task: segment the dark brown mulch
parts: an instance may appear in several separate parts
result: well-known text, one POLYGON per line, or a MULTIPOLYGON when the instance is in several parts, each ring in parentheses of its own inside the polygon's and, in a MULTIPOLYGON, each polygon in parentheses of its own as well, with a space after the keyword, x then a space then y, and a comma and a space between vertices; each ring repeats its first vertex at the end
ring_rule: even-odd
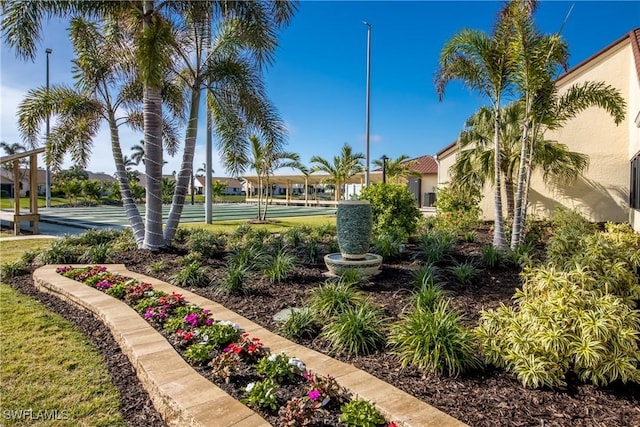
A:
POLYGON ((146 391, 141 385, 127 356, 123 354, 107 327, 99 320, 90 313, 44 292, 39 291, 34 287, 31 275, 25 275, 7 281, 12 287, 44 304, 50 310, 60 315, 72 323, 93 342, 103 356, 113 384, 118 388, 121 398, 120 409, 123 416, 128 425, 135 426, 164 427, 166 424, 154 407, 146 391))
MULTIPOLYGON (((401 369, 397 359, 388 353, 380 352, 373 355, 349 358, 342 355, 333 356, 354 365, 413 395, 472 426, 598 426, 619 427, 640 426, 640 384, 615 384, 609 387, 598 387, 582 384, 570 377, 568 390, 560 391, 526 389, 512 376, 499 370, 488 369, 454 378, 425 375, 411 368, 401 369)), ((325 265, 300 265, 293 276, 284 284, 272 284, 263 278, 254 278, 248 281, 248 296, 219 296, 213 287, 188 289, 216 301, 269 329, 276 328, 272 316, 281 309, 293 306, 302 307, 309 291, 324 282, 325 265)), ((452 305, 465 314, 470 326, 477 322, 480 310, 512 303, 511 298, 519 283, 518 269, 511 267, 495 269, 484 269, 471 286, 462 286, 447 275, 445 288, 453 300, 452 305)), ((385 315, 396 320, 406 305, 411 288, 411 274, 418 266, 408 253, 400 260, 384 264, 381 273, 362 287, 373 300, 384 307, 385 315)), ((149 275, 149 266, 161 261, 167 266, 161 272, 152 275, 168 282, 181 267, 181 259, 187 250, 175 248, 165 252, 131 251, 120 253, 112 262, 125 263, 130 270, 149 275)), ((452 257, 459 261, 478 259, 480 245, 491 238, 481 233, 478 242, 459 245, 452 257)), ((219 260, 205 260, 206 265, 214 282, 220 278, 223 262, 219 260)), ((304 345, 322 352, 327 352, 326 343, 316 339, 301 341, 304 345)), ((29 294, 31 278, 24 276, 16 282, 29 294)), ((121 353, 114 349, 100 346, 107 359, 121 353)), ((60 311, 78 313, 77 309, 65 305, 60 311)), ((132 396, 123 393, 124 406, 132 396)), ((118 370, 132 373, 131 368, 118 370)))

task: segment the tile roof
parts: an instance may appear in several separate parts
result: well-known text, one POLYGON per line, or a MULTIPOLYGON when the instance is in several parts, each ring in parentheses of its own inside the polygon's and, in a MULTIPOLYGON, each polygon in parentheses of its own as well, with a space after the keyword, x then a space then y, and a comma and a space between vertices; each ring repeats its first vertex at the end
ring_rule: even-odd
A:
POLYGON ((429 155, 425 155, 423 156, 408 160, 402 163, 413 162, 411 169, 416 172, 422 175, 437 174, 438 169, 437 164, 433 156, 429 155))
MULTIPOLYGON (((228 187, 233 188, 239 188, 243 187, 243 183, 235 178, 225 177, 212 177, 212 182, 219 181, 223 183, 227 184, 228 187)), ((205 185, 205 176, 196 176, 195 179, 203 188, 205 185)))

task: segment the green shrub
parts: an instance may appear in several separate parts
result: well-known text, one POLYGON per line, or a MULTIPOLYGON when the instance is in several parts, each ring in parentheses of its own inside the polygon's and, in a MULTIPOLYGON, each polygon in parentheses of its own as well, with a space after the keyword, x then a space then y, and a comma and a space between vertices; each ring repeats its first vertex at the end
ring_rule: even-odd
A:
POLYGON ((54 241, 53 241, 49 247, 42 250, 39 256, 39 261, 43 264, 70 264, 79 263, 79 258, 81 255, 80 251, 83 248, 67 243, 66 239, 59 239, 54 241))
POLYGON ((595 225, 586 220, 578 211, 559 207, 554 212, 552 216, 552 223, 555 230, 554 234, 547 244, 547 259, 552 262, 563 266, 577 249, 582 238, 595 233, 596 229, 595 225))
POLYGON ((605 291, 606 287, 591 282, 589 273, 577 268, 570 271, 561 271, 552 265, 524 270, 522 289, 516 293, 516 308, 502 306, 497 309, 481 312, 481 322, 476 331, 483 349, 486 361, 513 373, 526 387, 566 387, 566 374, 572 371, 583 381, 604 385, 616 380, 636 382, 640 380, 638 331, 640 327, 640 314, 622 299, 605 291))
POLYGON ((482 263, 485 267, 490 268, 497 268, 501 263, 503 256, 501 251, 497 248, 492 245, 484 245, 481 249, 481 257, 482 263))
POLYGON ((29 250, 25 250, 25 251, 20 258, 21 261, 26 264, 30 264, 34 262, 40 253, 40 251, 39 250, 31 249, 27 249, 29 250))
POLYGON ((321 257, 321 250, 320 245, 316 237, 310 237, 307 241, 304 246, 304 258, 306 263, 313 264, 317 264, 321 257))
POLYGON ((309 302, 309 307, 318 319, 327 319, 338 315, 344 312, 347 308, 352 308, 364 301, 364 294, 352 285, 352 284, 340 280, 336 281, 329 281, 319 287, 312 290, 309 302))
POLYGON ((328 341, 330 345, 331 350, 337 353, 345 352, 350 355, 354 355, 369 354, 384 345, 385 341, 386 319, 383 318, 380 309, 372 304, 368 299, 355 307, 348 306, 332 320, 328 324, 323 327, 320 337, 328 341))
POLYGON ((84 263, 91 264, 101 264, 109 262, 110 257, 113 251, 111 243, 106 242, 104 243, 100 243, 96 245, 89 246, 81 256, 79 260, 84 263))
POLYGON ((122 230, 116 239, 112 241, 112 247, 114 252, 118 252, 130 250, 134 250, 138 247, 136 242, 132 230, 129 228, 125 228, 127 229, 122 230))
POLYGON ((199 252, 195 251, 194 252, 190 252, 186 255, 182 257, 181 261, 180 261, 183 266, 186 266, 190 264, 200 264, 202 261, 202 256, 199 252))
POLYGON ((305 237, 310 235, 312 231, 310 227, 306 226, 296 226, 288 229, 284 234, 284 238, 287 245, 294 248, 301 246, 305 239, 305 237))
POLYGON ((282 323, 278 326, 277 331, 279 334, 289 339, 296 339, 304 337, 312 337, 316 335, 319 329, 316 323, 315 317, 311 309, 307 308, 303 308, 299 310, 292 311, 289 317, 282 323))
POLYGON ((418 219, 422 216, 416 205, 416 201, 414 196, 409 190, 406 185, 402 185, 385 183, 381 183, 365 187, 362 191, 359 199, 368 200, 371 205, 373 220, 373 235, 378 235, 390 230, 400 230, 405 235, 410 235, 416 231, 418 219))
POLYGON ((481 192, 479 188, 472 186, 449 186, 438 188, 436 204, 437 212, 435 223, 435 227, 439 229, 444 230, 460 235, 477 227, 481 211, 479 208, 479 203, 481 199, 481 192))
POLYGON ((522 268, 535 265, 534 256, 535 246, 530 242, 525 242, 518 245, 513 249, 507 250, 506 254, 506 258, 515 265, 519 266, 522 268))
POLYGON ((16 261, 3 263, 0 267, 0 280, 4 280, 22 275, 28 273, 28 268, 27 270, 26 265, 21 259, 16 261))
POLYGON ((341 407, 341 413, 339 417, 339 421, 350 427, 374 427, 386 425, 386 421, 372 403, 362 399, 354 399, 347 403, 341 407))
POLYGON ((187 244, 190 251, 200 253, 203 257, 210 258, 215 258, 224 253, 226 244, 223 235, 214 233, 203 229, 197 229, 192 231, 187 240, 187 244))
POLYGON ((226 257, 227 263, 230 266, 241 268, 248 270, 257 270, 264 265, 269 256, 265 251, 261 243, 259 244, 254 244, 235 249, 226 257))
POLYGON ((171 279, 172 284, 183 287, 203 287, 208 285, 210 281, 207 277, 208 270, 194 263, 182 267, 171 279))
POLYGON ((192 230, 195 230, 191 228, 181 227, 179 227, 176 231, 174 238, 174 240, 178 243, 183 243, 187 242, 188 239, 191 234, 192 230))
POLYGON ((91 229, 76 236, 71 236, 67 238, 69 244, 84 246, 94 246, 112 243, 120 237, 123 231, 111 229, 91 229))
POLYGON ((464 232, 463 236, 463 240, 466 242, 471 243, 475 242, 477 240, 478 234, 475 230, 472 230, 464 232))
POLYGON ((275 253, 275 255, 266 257, 264 261, 263 273, 267 275, 271 283, 279 283, 285 280, 295 269, 296 259, 294 255, 283 249, 275 253))

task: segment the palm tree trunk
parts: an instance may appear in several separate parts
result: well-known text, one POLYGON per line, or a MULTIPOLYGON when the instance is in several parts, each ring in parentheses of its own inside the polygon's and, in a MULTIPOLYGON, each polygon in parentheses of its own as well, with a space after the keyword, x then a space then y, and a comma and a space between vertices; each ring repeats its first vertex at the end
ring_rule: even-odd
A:
POLYGON ((506 199, 507 207, 507 220, 513 220, 514 216, 514 184, 512 179, 506 172, 504 175, 504 183, 506 199))
POLYGON ((187 186, 193 175, 192 170, 197 134, 197 127, 199 115, 199 108, 201 93, 196 82, 195 89, 192 91, 189 120, 185 138, 185 144, 182 163, 178 176, 171 206, 166 226, 164 232, 164 240, 166 244, 170 244, 174 237, 179 224, 185 201, 187 186))
POLYGON ((267 187, 267 191, 266 200, 261 221, 266 221, 267 211, 269 203, 269 198, 271 191, 271 187, 270 182, 269 175, 267 172, 266 179, 267 187))
POLYGON ((500 167, 500 131, 501 127, 500 106, 500 101, 499 97, 496 101, 494 108, 495 119, 494 134, 494 172, 495 180, 494 203, 495 216, 494 225, 494 232, 493 245, 499 249, 504 249, 506 246, 504 231, 504 225, 502 207, 501 182, 500 167))
POLYGON ((520 243, 522 231, 523 219, 526 215, 526 211, 523 205, 524 190, 527 179, 527 162, 528 146, 531 120, 530 118, 531 104, 528 94, 525 98, 525 113, 524 117, 521 152, 520 157, 518 177, 517 188, 515 203, 515 212, 512 230, 511 243, 511 249, 516 248, 520 243))
POLYGON ((146 159, 145 163, 146 185, 146 194, 145 237, 143 245, 144 249, 158 250, 164 246, 164 242, 162 230, 162 170, 163 160, 162 137, 162 103, 159 89, 152 88, 145 84, 143 96, 143 117, 145 136, 146 159))
POLYGON ((145 228, 143 220, 132 196, 130 186, 129 177, 124 164, 119 137, 119 131, 114 114, 110 110, 108 120, 110 131, 112 151, 115 163, 116 170, 116 174, 119 186, 122 201, 126 217, 131 227, 137 246, 142 247, 144 240, 145 228))

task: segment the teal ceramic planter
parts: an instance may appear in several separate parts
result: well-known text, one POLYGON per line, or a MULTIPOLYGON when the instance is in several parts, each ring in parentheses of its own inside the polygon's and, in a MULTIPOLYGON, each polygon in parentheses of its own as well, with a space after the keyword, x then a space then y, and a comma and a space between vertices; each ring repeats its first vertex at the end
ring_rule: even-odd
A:
POLYGON ((371 237, 372 221, 372 213, 369 201, 363 200, 357 200, 355 201, 343 201, 339 202, 337 212, 337 232, 338 242, 342 256, 346 259, 364 259, 368 251, 371 237))

